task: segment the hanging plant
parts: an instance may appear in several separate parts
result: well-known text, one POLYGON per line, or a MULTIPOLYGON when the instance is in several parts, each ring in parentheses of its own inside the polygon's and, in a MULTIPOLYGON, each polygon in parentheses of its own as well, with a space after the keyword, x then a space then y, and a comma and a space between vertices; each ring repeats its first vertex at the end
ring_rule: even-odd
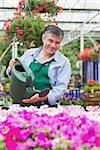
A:
POLYGON ((84 48, 83 55, 83 59, 89 59, 89 54, 90 48, 84 48))
POLYGON ((57 5, 58 0, 30 0, 24 1, 26 0, 21 0, 19 4, 18 9, 21 9, 25 11, 26 13, 31 11, 31 12, 34 17, 34 14, 39 13, 46 13, 50 15, 50 16, 54 16, 61 12, 62 11, 62 7, 58 6, 57 5))
MULTIPOLYGON (((5 21, 3 29, 5 32, 7 38, 8 36, 11 42, 13 38, 16 37, 16 40, 20 43, 22 43, 23 47, 27 49, 28 48, 34 47, 38 47, 41 46, 42 42, 41 39, 41 35, 44 29, 46 24, 47 24, 47 21, 45 21, 45 16, 43 17, 40 15, 43 11, 51 16, 56 15, 60 12, 61 8, 56 5, 57 1, 53 0, 30 0, 24 1, 26 0, 20 0, 20 1, 17 8, 15 13, 13 19, 9 19, 5 21)), ((52 24, 54 21, 53 19, 53 21, 51 20, 52 24)))
POLYGON ((34 18, 29 17, 25 18, 24 16, 20 15, 18 16, 17 16, 14 18, 7 21, 4 26, 4 29, 7 36, 8 37, 12 40, 14 36, 15 38, 16 36, 16 40, 20 42, 18 43, 22 43, 24 48, 37 47, 41 45, 42 43, 40 39, 42 33, 45 27, 45 23, 43 19, 42 19, 38 16, 34 18))
POLYGON ((83 59, 89 59, 89 54, 90 48, 84 48, 84 51, 79 53, 78 55, 78 59, 82 60, 83 59))
POLYGON ((79 60, 88 59, 92 60, 93 59, 97 59, 95 58, 100 57, 100 50, 98 49, 96 50, 92 48, 93 49, 87 48, 85 48, 83 52, 78 53, 78 56, 77 56, 79 60))

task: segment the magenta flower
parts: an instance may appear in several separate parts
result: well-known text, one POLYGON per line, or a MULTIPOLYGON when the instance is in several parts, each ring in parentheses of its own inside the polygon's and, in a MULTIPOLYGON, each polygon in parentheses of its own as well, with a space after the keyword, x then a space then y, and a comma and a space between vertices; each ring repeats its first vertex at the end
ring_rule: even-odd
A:
POLYGON ((9 110, 4 110, 0 109, 0 115, 1 113, 0 120, 1 120, 0 125, 0 133, 3 137, 4 140, 1 142, 4 142, 7 150, 19 150, 38 149, 38 148, 46 150, 47 149, 62 149, 62 147, 69 150, 85 150, 85 146, 88 150, 90 150, 96 147, 99 148, 100 146, 100 122, 96 120, 99 116, 99 111, 97 111, 97 115, 96 115, 96 111, 94 112, 91 110, 92 115, 91 114, 90 116, 90 112, 86 112, 81 108, 83 107, 76 107, 72 106, 60 109, 58 108, 51 108, 43 107, 39 109, 35 107, 29 107, 24 108, 20 107, 16 107, 12 106, 12 108, 7 109, 9 110), (91 116, 94 117, 95 114, 95 119, 90 120, 91 116), (52 111, 52 116, 51 114, 52 111))
POLYGON ((10 138, 11 139, 7 139, 5 143, 6 143, 6 146, 7 150, 16 150, 17 144, 18 143, 14 140, 10 138))
POLYGON ((98 136, 96 137, 94 142, 97 147, 100 147, 100 136, 98 136))

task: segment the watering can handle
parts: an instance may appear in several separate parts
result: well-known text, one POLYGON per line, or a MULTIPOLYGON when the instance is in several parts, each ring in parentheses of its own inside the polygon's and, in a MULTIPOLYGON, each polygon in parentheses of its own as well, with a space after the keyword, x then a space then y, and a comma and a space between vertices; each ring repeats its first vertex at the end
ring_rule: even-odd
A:
POLYGON ((25 65, 24 61, 23 61, 18 57, 14 59, 19 62, 22 66, 26 72, 29 78, 30 76, 33 82, 34 79, 35 78, 33 73, 30 68, 25 65))

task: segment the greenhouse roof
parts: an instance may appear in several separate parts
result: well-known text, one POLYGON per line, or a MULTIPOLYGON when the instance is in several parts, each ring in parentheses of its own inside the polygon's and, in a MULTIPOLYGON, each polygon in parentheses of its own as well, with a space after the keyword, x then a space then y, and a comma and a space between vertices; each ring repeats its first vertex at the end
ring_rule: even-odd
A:
MULTIPOLYGON (((91 35, 98 35, 100 38, 100 0, 65 0, 58 0, 57 4, 63 7, 63 9, 62 13, 58 14, 58 16, 54 19, 58 22, 58 26, 62 28, 68 35, 69 32, 73 32, 73 35, 74 34, 79 35, 81 33, 77 33, 80 32, 82 30, 86 33, 84 34, 90 33, 94 33, 91 35), (74 30, 76 32, 74 33, 74 30)), ((19 0, 9 0, 11 1, 5 0, 0 0, 0 29, 2 29, 4 21, 7 19, 12 17, 16 7, 17 7, 19 0)))

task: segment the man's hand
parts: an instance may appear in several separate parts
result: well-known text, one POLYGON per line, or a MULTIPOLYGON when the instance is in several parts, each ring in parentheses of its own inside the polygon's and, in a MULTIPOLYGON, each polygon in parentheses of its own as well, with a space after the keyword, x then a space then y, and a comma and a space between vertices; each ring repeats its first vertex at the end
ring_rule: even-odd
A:
POLYGON ((39 94, 36 94, 29 99, 23 99, 22 102, 25 103, 32 103, 42 101, 47 101, 48 97, 47 99, 47 96, 41 98, 40 96, 39 98, 39 94))
POLYGON ((10 70, 11 71, 13 67, 13 65, 17 63, 19 61, 14 60, 16 59, 11 59, 9 63, 9 66, 8 66, 10 70))
POLYGON ((36 94, 29 99, 23 99, 22 102, 25 103, 32 103, 37 102, 42 100, 40 100, 41 98, 40 99, 39 94, 36 94))

